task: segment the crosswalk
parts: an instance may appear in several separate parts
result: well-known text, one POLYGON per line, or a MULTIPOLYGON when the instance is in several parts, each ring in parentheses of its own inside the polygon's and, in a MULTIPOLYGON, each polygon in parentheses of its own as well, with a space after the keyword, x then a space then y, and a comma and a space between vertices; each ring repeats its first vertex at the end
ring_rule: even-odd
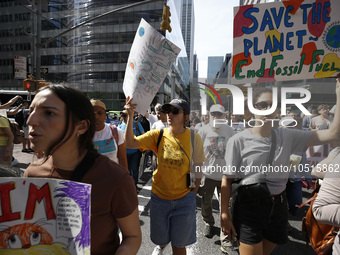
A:
POLYGON ((138 204, 139 215, 140 215, 145 211, 148 206, 150 202, 151 196, 151 191, 152 179, 151 177, 148 181, 139 192, 138 195, 139 206, 138 204))

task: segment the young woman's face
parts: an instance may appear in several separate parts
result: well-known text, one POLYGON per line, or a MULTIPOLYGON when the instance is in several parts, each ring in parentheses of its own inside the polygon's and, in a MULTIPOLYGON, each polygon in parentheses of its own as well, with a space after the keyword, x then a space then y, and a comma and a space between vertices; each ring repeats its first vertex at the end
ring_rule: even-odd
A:
MULTIPOLYGON (((257 99, 255 103, 254 101, 254 107, 259 110, 266 110, 271 108, 272 106, 272 93, 268 92, 264 92, 266 93, 262 93, 257 99), (257 104, 263 108, 255 106, 255 105, 257 104)), ((264 115, 255 115, 255 119, 259 119, 263 120, 270 119, 275 119, 277 115, 277 108, 272 114, 263 116, 264 115)))
POLYGON ((183 109, 179 110, 173 107, 169 113, 167 115, 167 121, 170 126, 182 126, 183 128, 186 118, 186 117, 188 118, 189 116, 184 114, 183 109))
POLYGON ((106 114, 105 110, 101 107, 97 106, 94 106, 95 122, 95 130, 98 131, 102 130, 104 128, 105 124, 104 125, 106 118, 106 114))
POLYGON ((52 145, 58 141, 63 134, 65 129, 66 121, 66 107, 63 101, 56 96, 51 90, 45 89, 37 94, 34 98, 33 102, 30 106, 30 115, 27 122, 29 126, 29 140, 31 141, 32 147, 35 151, 46 151, 52 145))

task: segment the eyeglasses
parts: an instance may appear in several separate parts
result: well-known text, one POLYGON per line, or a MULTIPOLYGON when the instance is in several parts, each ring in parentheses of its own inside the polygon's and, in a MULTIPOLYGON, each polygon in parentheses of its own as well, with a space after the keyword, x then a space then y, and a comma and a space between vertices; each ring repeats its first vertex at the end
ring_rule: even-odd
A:
POLYGON ((254 106, 260 110, 265 110, 271 107, 272 105, 272 103, 268 103, 264 101, 263 101, 256 103, 254 106))
POLYGON ((128 115, 126 114, 121 114, 121 117, 126 117, 128 115))
POLYGON ((211 112, 210 114, 215 117, 221 117, 223 114, 224 113, 218 112, 211 112))

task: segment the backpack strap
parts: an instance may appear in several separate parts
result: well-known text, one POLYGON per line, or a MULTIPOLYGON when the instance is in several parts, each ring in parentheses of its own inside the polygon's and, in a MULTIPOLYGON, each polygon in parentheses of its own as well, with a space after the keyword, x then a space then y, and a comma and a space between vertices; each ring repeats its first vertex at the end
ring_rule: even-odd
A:
POLYGON ((164 129, 161 129, 158 137, 157 144, 157 150, 158 152, 158 148, 164 132, 164 129))
POLYGON ((91 168, 95 161, 100 155, 100 154, 94 151, 88 151, 84 158, 83 159, 77 166, 73 172, 70 180, 73 181, 81 182, 81 181, 90 168, 91 168))
POLYGON ((195 134, 194 130, 190 130, 190 134, 192 149, 193 149, 192 156, 192 160, 190 162, 190 172, 193 173, 194 173, 194 169, 193 165, 194 161, 193 163, 194 151, 194 140, 195 134))
POLYGON ((116 143, 118 147, 118 131, 116 125, 110 125, 110 127, 112 135, 116 142, 116 143))
POLYGON ((194 155, 194 140, 195 134, 194 130, 190 130, 191 132, 191 143, 193 150, 193 151, 192 155, 194 155))

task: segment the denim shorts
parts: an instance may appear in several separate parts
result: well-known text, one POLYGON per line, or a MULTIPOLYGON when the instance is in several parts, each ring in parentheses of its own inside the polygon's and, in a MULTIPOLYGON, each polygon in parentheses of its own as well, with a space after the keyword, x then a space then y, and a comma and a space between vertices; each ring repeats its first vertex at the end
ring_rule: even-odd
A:
POLYGON ((190 192, 180 199, 172 200, 165 200, 160 198, 153 193, 151 195, 150 210, 151 238, 152 242, 158 245, 165 245, 171 242, 173 246, 181 248, 196 242, 196 193, 190 192))

